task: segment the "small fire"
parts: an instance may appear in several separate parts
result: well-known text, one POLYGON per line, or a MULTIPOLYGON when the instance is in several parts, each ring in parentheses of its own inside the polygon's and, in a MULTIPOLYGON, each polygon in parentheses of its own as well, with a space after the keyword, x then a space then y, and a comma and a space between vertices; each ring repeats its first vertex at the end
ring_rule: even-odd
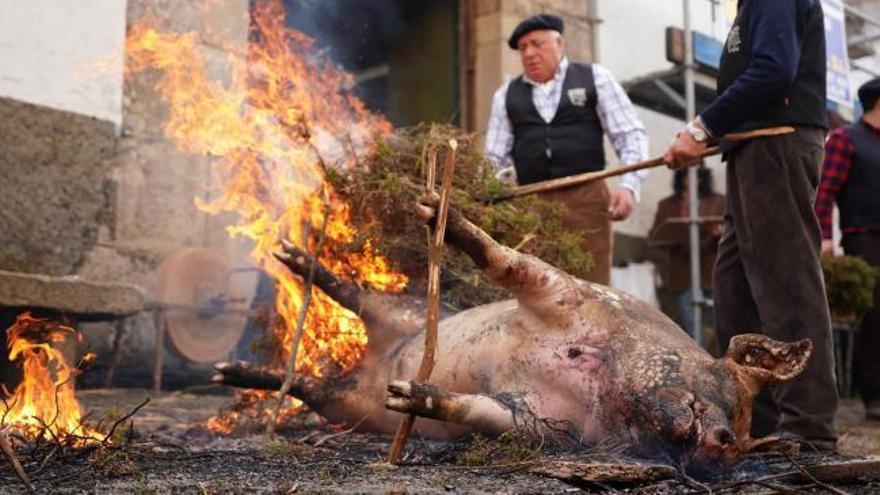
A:
MULTIPOLYGON (((222 408, 219 414, 211 417, 204 423, 204 427, 210 431, 224 435, 230 435, 238 431, 248 431, 265 428, 266 418, 274 417, 277 402, 271 399, 277 395, 268 391, 258 390, 235 390, 235 400, 231 406, 222 408)), ((300 412, 302 408, 302 402, 288 395, 279 414, 274 420, 277 429, 289 424, 300 412)))
MULTIPOLYGON (((7 341, 10 361, 21 360, 23 369, 23 379, 13 392, 3 391, 3 401, 0 405, 0 427, 20 432, 27 438, 35 439, 39 436, 56 439, 76 445, 81 445, 102 440, 104 436, 83 426, 80 407, 74 395, 74 380, 80 369, 69 364, 59 347, 72 339, 82 342, 82 335, 74 329, 50 320, 35 318, 28 313, 22 313, 7 331, 7 341)), ((79 365, 94 359, 94 354, 87 353, 79 365)))
MULTIPOLYGON (((316 51, 312 39, 285 26, 285 9, 279 0, 252 1, 250 37, 246 47, 225 46, 232 81, 222 82, 209 75, 204 59, 205 45, 198 34, 164 32, 152 18, 130 27, 126 40, 126 75, 153 68, 161 73, 156 88, 171 109, 164 132, 183 150, 217 158, 212 169, 220 185, 217 198, 209 202, 197 201, 200 208, 211 213, 234 211, 240 220, 227 231, 253 240, 252 259, 277 281, 276 310, 280 317, 272 332, 278 344, 269 364, 278 367, 287 357, 303 297, 303 283, 273 257, 283 238, 312 252, 322 225, 325 241, 319 259, 338 276, 381 291, 400 291, 408 280, 401 274, 394 273, 367 241, 356 254, 342 248, 356 239, 357 233, 350 225, 348 205, 343 203, 325 179, 327 169, 343 170, 356 167, 376 135, 392 131, 387 120, 368 111, 351 92, 352 78, 316 51), (303 234, 307 225, 312 235, 303 234)), ((368 339, 362 320, 314 289, 297 358, 297 370, 321 377, 330 369, 348 370, 359 360, 368 339)))

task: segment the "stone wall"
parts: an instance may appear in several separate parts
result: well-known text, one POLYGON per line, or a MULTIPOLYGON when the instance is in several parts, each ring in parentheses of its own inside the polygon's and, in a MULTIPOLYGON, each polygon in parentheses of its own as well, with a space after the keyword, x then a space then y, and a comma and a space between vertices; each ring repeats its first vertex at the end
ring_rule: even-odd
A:
POLYGON ((65 275, 77 273, 84 263, 88 253, 97 243, 101 226, 108 223, 113 199, 113 186, 110 177, 117 149, 114 124, 85 116, 0 98, 0 228, 0 269, 23 272, 65 275))
MULTIPOLYGON (((210 215, 199 210, 195 198, 209 199, 212 183, 211 158, 183 152, 165 137, 163 127, 168 115, 167 105, 154 88, 161 75, 154 71, 144 71, 126 80, 124 87, 122 132, 118 142, 110 188, 112 192, 112 218, 98 231, 98 242, 86 255, 78 274, 91 280, 133 283, 145 288, 149 294, 156 282, 156 268, 167 255, 186 246, 208 247, 226 255, 238 265, 246 263, 248 246, 229 237, 224 228, 236 221, 228 215, 210 215)), ((148 15, 161 20, 161 28, 181 32, 197 31, 204 41, 202 48, 207 64, 218 79, 229 80, 229 71, 225 62, 229 54, 221 46, 244 48, 248 27, 248 0, 211 2, 211 9, 204 10, 188 0, 130 0, 127 5, 129 26, 148 15)), ((129 323, 123 345, 128 369, 120 371, 145 377, 149 372, 155 340, 154 322, 151 313, 142 313, 129 323)), ((99 324, 88 327, 90 340, 106 354, 111 345, 115 330, 113 325, 99 324)), ((169 355, 165 356, 170 369, 180 364, 169 355)))

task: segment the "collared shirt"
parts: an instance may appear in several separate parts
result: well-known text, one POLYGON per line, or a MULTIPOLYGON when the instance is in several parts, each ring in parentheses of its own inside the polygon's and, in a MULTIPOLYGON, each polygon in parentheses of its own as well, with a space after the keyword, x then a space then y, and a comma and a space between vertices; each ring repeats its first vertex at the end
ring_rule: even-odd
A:
MULTIPOLYGON (((591 64, 597 93, 597 103, 596 110, 602 126, 622 164, 629 164, 644 161, 648 156, 648 138, 644 127, 627 95, 608 70, 596 64, 591 64)), ((504 169, 513 165, 513 154, 514 135, 511 121, 507 116, 506 100, 510 79, 495 92, 487 131, 485 154, 495 166, 496 170, 504 169)), ((522 80, 533 86, 532 97, 533 103, 540 116, 548 123, 552 121, 561 100, 562 88, 569 64, 567 57, 563 57, 552 79, 544 83, 532 81, 524 75, 522 80)), ((648 173, 647 169, 626 174, 621 178, 621 185, 631 190, 638 202, 642 182, 648 173)))
MULTIPOLYGON (((815 203, 815 211, 818 218, 823 239, 832 239, 833 211, 833 206, 840 192, 848 182, 853 164, 855 152, 855 147, 852 141, 843 128, 838 128, 829 135, 825 147, 825 156, 823 164, 821 180, 815 203)), ((869 229, 841 225, 841 232, 845 234, 867 232, 869 229)), ((880 140, 880 129, 874 127, 863 120, 862 121, 880 140)))

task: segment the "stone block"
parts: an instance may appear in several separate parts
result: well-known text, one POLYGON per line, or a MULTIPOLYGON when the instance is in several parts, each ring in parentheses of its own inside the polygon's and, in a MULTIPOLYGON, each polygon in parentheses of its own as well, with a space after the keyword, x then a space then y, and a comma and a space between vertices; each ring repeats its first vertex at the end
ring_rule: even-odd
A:
POLYGON ((101 222, 106 219, 111 171, 117 148, 116 130, 112 123, 84 116, 0 98, 0 168, 3 172, 0 176, 0 269, 57 275, 67 275, 75 272, 88 249, 95 243, 101 222))
POLYGON ((77 277, 59 277, 11 272, 0 270, 0 306, 49 310, 72 316, 78 319, 107 319, 123 317, 135 314, 144 308, 145 300, 144 291, 138 287, 125 284, 92 282, 83 280, 77 277))
POLYGON ((475 34, 474 39, 477 44, 493 43, 506 38, 507 34, 502 32, 501 21, 502 14, 498 13, 494 13, 478 16, 474 24, 475 34))
POLYGON ((498 12, 501 8, 502 0, 474 0, 473 2, 475 9, 475 14, 479 16, 498 12))

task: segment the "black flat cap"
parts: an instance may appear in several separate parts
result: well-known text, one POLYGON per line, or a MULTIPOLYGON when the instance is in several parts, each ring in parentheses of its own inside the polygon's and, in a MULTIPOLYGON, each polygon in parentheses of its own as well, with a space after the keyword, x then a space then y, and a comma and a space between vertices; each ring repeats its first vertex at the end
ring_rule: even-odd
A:
POLYGON ((867 112, 871 111, 880 97, 880 77, 871 80, 863 84, 858 91, 858 96, 864 111, 867 112))
POLYGON ((508 44, 511 49, 517 49, 517 44, 519 39, 526 34, 532 31, 539 30, 553 30, 563 34, 564 28, 564 23, 562 18, 551 14, 539 14, 524 20, 518 24, 508 39, 508 44))

